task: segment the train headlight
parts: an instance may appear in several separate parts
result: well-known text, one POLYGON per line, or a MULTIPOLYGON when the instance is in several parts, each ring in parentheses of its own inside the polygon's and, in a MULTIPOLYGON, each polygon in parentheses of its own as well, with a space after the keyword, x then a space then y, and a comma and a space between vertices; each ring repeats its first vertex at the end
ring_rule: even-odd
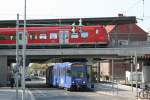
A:
POLYGON ((83 81, 83 85, 84 84, 87 82, 83 81))
POLYGON ((72 81, 73 84, 76 82, 72 81))

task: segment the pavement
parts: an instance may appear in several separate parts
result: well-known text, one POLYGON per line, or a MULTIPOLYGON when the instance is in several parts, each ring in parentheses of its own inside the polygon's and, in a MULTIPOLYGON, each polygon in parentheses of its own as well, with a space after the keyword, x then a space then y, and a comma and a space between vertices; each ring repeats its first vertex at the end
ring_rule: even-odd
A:
POLYGON ((130 86, 128 86, 119 84, 105 83, 107 82, 103 83, 95 83, 94 85, 94 89, 93 90, 97 93, 109 95, 115 96, 119 96, 124 97, 130 100, 142 100, 138 97, 137 96, 137 91, 141 91, 142 90, 138 88, 137 90, 134 86, 133 88, 130 86))
MULTIPOLYGON (((18 90, 18 98, 15 97, 17 97, 16 94, 16 89, 14 88, 4 87, 0 87, 0 100, 22 100, 22 95, 23 93, 21 89, 18 90)), ((30 92, 27 88, 25 91, 24 97, 25 95, 25 100, 35 100, 34 96, 32 95, 31 90, 30 92)))

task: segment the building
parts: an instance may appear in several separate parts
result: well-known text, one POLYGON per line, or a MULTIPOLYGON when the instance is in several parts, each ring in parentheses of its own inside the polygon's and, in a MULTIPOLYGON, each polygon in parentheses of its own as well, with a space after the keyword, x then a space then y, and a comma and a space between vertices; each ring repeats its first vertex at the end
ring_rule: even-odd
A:
MULTIPOLYGON (((107 24, 106 29, 110 37, 111 46, 114 47, 118 47, 125 46, 129 47, 129 45, 133 44, 137 44, 141 42, 145 42, 147 41, 148 33, 146 32, 141 28, 138 25, 134 24, 123 24, 121 25, 108 25, 107 24)), ((126 71, 131 71, 131 63, 128 61, 122 61, 114 60, 113 65, 114 69, 113 67, 114 79, 119 80, 126 80, 125 75, 126 71)), ((106 60, 108 61, 101 61, 100 69, 101 77, 102 75, 102 80, 106 80, 109 79, 107 78, 108 76, 110 81, 112 78, 112 64, 111 60, 106 60)), ((138 67, 140 67, 138 71, 141 71, 142 69, 142 62, 139 63, 140 66, 138 67)), ((134 66, 133 71, 135 71, 135 67, 134 66)))
POLYGON ((108 25, 105 27, 107 31, 108 32, 110 37, 111 43, 113 46, 128 45, 128 44, 138 42, 142 42, 147 41, 147 37, 148 33, 144 31, 144 30, 134 23, 135 24, 130 24, 114 25, 108 25))
POLYGON ((148 33, 147 41, 150 42, 150 30, 148 33))
MULTIPOLYGON (((100 66, 101 80, 112 80, 112 75, 113 77, 113 79, 116 80, 120 81, 125 80, 126 80, 126 71, 131 72, 131 65, 130 61, 117 60, 113 60, 113 65, 111 60, 107 60, 105 61, 101 61, 100 66)), ((137 62, 139 63, 139 67, 137 71, 140 72, 141 72, 143 64, 142 66, 142 62, 137 62)), ((133 64, 132 71, 134 72, 136 71, 135 67, 133 64)))

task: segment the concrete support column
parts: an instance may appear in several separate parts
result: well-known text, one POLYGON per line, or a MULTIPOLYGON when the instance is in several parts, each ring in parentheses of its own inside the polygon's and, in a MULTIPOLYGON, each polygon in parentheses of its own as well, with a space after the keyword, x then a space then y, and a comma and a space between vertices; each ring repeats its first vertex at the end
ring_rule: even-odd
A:
POLYGON ((98 61, 97 70, 97 81, 99 84, 100 80, 100 61, 98 61))
POLYGON ((7 64, 7 56, 0 56, 0 86, 6 86, 8 84, 7 73, 8 73, 7 70, 8 69, 7 64))
POLYGON ((112 86, 113 96, 114 94, 114 59, 111 60, 112 68, 112 86))
POLYGON ((93 59, 91 58, 86 58, 87 60, 87 64, 89 72, 88 71, 89 75, 89 83, 90 83, 88 87, 93 88, 94 88, 93 75, 92 67, 93 65, 93 59))
POLYGON ((94 59, 90 58, 87 58, 87 64, 89 71, 89 82, 91 83, 92 82, 92 78, 93 74, 92 69, 93 62, 91 61, 94 59))
POLYGON ((144 66, 143 67, 143 79, 144 77, 143 81, 147 83, 150 83, 150 75, 149 77, 150 69, 150 65, 146 65, 144 66))

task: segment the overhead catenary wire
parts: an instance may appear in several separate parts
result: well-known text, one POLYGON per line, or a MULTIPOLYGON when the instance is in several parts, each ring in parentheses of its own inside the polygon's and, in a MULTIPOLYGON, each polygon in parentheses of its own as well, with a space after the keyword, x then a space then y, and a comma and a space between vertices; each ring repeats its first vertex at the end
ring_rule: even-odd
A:
POLYGON ((123 11, 123 13, 127 13, 128 12, 136 6, 141 3, 141 0, 139 0, 137 1, 133 4, 126 9, 128 10, 123 11))
POLYGON ((143 19, 145 15, 144 12, 144 5, 145 7, 144 3, 145 5, 144 0, 142 0, 143 2, 143 19))

